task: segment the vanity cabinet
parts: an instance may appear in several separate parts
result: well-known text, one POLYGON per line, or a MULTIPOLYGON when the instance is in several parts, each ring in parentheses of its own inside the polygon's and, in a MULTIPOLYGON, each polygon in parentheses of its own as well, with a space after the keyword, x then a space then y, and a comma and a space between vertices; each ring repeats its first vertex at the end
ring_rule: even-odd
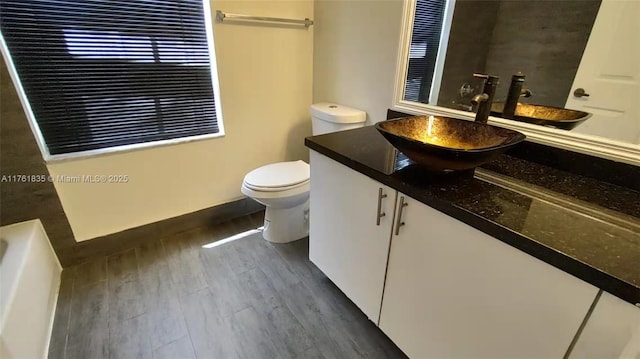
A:
POLYGON ((563 358, 597 293, 597 288, 572 276, 399 192, 399 202, 408 203, 403 209, 400 221, 405 223, 392 238, 386 281, 379 327, 411 358, 563 358))
POLYGON ((327 275, 342 292, 354 302, 374 323, 378 323, 390 240, 396 191, 312 150, 310 156, 311 169, 310 210, 310 232, 309 255, 311 261, 327 275))
MULTIPOLYGON (((310 258, 339 288, 411 358, 561 358, 565 356, 598 293, 597 288, 484 233, 316 152, 311 150, 310 258)), ((631 337, 627 330, 630 314, 614 310, 618 316, 613 316, 602 300, 611 301, 608 294, 601 298, 602 309, 596 310, 574 348, 571 358, 594 358, 616 350, 631 337), (603 352, 589 349, 604 340, 613 348, 603 352)))
POLYGON ((633 359, 640 358, 640 308, 622 300, 608 293, 603 292, 590 316, 569 357, 573 359, 633 359))

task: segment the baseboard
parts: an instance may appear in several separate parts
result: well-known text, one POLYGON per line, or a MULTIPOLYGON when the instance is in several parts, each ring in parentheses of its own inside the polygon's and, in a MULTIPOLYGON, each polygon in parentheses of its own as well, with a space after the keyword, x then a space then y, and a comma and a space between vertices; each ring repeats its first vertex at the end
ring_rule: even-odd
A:
POLYGON ((66 267, 81 263, 96 257, 105 256, 142 245, 143 243, 156 240, 160 237, 167 236, 202 226, 213 225, 246 215, 264 210, 264 206, 249 198, 244 198, 239 200, 212 207, 180 216, 129 229, 90 240, 78 242, 71 251, 66 251, 60 258, 62 265, 66 267))

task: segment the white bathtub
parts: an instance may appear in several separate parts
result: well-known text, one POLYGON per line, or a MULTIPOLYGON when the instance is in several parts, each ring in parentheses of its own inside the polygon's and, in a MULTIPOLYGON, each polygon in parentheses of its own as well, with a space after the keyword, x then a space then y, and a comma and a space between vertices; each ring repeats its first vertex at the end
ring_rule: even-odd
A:
POLYGON ((0 236, 8 245, 0 261, 0 359, 45 358, 47 355, 60 282, 61 266, 51 246, 40 220, 32 220, 26 222, 0 227, 0 236))

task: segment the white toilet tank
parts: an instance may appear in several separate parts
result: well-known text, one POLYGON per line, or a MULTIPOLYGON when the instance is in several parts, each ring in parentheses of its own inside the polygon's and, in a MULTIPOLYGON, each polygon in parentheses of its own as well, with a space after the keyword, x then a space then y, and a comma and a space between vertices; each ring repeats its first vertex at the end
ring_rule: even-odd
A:
POLYGON ((333 103, 318 103, 312 105, 310 110, 312 118, 312 131, 313 135, 317 135, 356 128, 363 127, 366 120, 366 112, 333 103))

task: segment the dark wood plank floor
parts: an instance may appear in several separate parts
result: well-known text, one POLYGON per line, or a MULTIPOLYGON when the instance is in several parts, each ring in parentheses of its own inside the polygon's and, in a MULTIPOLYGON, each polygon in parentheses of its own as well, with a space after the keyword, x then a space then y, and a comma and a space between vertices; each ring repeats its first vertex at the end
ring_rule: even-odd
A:
POLYGON ((266 242, 257 234, 208 249, 201 246, 262 225, 263 212, 237 219, 212 228, 203 228, 159 239, 143 246, 64 269, 50 349, 50 358, 251 358, 405 358, 404 354, 308 260, 308 239, 277 245, 266 242))

